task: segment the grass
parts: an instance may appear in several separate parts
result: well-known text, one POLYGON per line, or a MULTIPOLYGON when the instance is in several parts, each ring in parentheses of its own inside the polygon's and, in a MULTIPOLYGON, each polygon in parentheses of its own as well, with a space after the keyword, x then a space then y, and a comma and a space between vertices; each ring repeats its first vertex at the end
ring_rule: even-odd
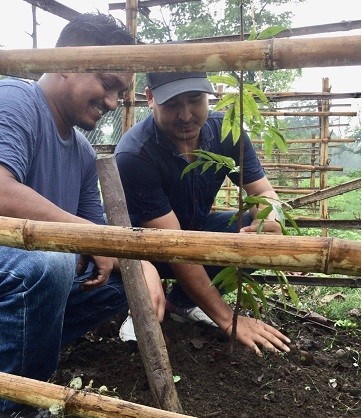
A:
MULTIPOLYGON (((359 288, 330 287, 308 286, 293 286, 300 300, 300 309, 308 311, 313 311, 345 326, 353 326, 355 319, 350 315, 350 311, 355 308, 361 309, 361 292, 359 288)), ((328 205, 331 219, 360 219, 361 205, 361 190, 356 190, 328 199, 328 205)), ((344 239, 357 240, 361 240, 361 230, 342 230, 328 229, 328 236, 344 239)), ((344 183, 358 177, 362 174, 359 171, 348 175, 331 175, 328 180, 328 185, 332 186, 344 183)), ((306 208, 291 211, 292 216, 300 215, 317 217, 318 213, 312 212, 306 208)), ((321 236, 321 229, 311 228, 300 229, 303 236, 321 236)), ((236 300, 236 291, 224 296, 227 303, 234 304, 236 300)), ((221 191, 218 197, 217 204, 222 206, 225 199, 225 191, 221 191)), ((262 287, 264 292, 273 292, 273 288, 266 286, 262 287)), ((309 184, 308 179, 299 185, 306 188, 309 184)), ((284 196, 282 200, 289 200, 284 196)), ((235 203, 235 195, 232 202, 235 203)), ((277 292, 277 285, 274 288, 277 292)))
POLYGON ((353 319, 353 315, 350 314, 351 309, 360 308, 361 304, 361 292, 359 288, 331 287, 305 287, 299 291, 303 311, 304 310, 312 310, 334 321, 349 319, 353 319))

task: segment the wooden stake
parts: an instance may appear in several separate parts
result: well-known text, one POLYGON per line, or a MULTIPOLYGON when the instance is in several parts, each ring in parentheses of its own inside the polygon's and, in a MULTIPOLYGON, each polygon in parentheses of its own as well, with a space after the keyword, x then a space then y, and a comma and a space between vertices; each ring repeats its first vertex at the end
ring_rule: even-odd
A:
MULTIPOLYGON (((164 339, 160 325, 154 311, 140 261, 128 259, 119 259, 122 276, 129 306, 132 316, 139 349, 153 397, 159 408, 175 412, 182 412, 181 404, 178 399, 164 339)), ((114 225, 130 227, 131 225, 127 209, 125 197, 114 156, 97 159, 97 164, 102 193, 104 201, 109 224, 114 225)))

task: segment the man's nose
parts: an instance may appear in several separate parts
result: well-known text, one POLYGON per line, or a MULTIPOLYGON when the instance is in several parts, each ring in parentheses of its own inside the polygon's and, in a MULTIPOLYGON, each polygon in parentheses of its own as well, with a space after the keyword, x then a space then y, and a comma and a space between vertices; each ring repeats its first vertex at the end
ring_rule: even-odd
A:
POLYGON ((179 113, 178 115, 179 119, 184 120, 182 121, 188 122, 191 118, 192 115, 191 108, 189 105, 181 105, 179 109, 179 113))
POLYGON ((118 104, 119 97, 118 95, 118 91, 108 90, 110 91, 107 91, 104 102, 105 102, 105 104, 109 109, 110 110, 114 110, 117 108, 118 104))

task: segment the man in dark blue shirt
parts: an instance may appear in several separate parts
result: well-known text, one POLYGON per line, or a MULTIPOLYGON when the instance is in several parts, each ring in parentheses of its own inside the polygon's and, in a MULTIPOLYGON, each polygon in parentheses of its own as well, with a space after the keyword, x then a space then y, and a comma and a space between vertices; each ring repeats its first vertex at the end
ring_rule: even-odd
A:
MULTIPOLYGON (((201 166, 181 177, 183 170, 197 158, 191 152, 201 149, 233 158, 239 166, 239 145, 234 146, 231 137, 220 141, 223 113, 208 111, 208 94, 214 93, 205 73, 147 73, 146 97, 153 114, 137 124, 126 133, 116 147, 115 154, 127 201, 128 209, 133 225, 144 227, 222 232, 238 232, 237 223, 228 226, 233 212, 211 212, 212 204, 228 172, 225 167, 216 172, 213 168, 202 172, 201 166)), ((168 296, 167 308, 175 320, 192 319, 218 326, 230 336, 233 312, 215 287, 210 285, 210 278, 220 271, 221 267, 173 263, 155 263, 161 278, 173 278, 178 281, 168 296)), ((288 351, 288 338, 272 327, 261 321, 239 316, 237 334, 239 340, 260 354, 259 345, 274 351, 288 351)), ((275 199, 279 199, 266 177, 248 136, 244 134, 243 187, 248 195, 266 196, 275 199)), ((252 219, 260 209, 255 208, 243 216, 241 233, 256 232, 260 221, 252 219)), ((264 232, 281 234, 281 229, 271 212, 263 228, 264 232)), ((229 176, 236 185, 239 181, 238 173, 229 176)))

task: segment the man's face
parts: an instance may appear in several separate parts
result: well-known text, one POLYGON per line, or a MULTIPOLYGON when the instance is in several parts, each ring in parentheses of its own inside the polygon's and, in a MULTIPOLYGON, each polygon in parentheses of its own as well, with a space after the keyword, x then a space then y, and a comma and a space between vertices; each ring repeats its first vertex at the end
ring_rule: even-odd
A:
POLYGON ((86 130, 90 130, 94 129, 97 122, 106 112, 117 109, 118 104, 118 100, 123 97, 124 92, 130 87, 132 80, 132 74, 128 73, 96 73, 78 74, 73 73, 66 74, 67 78, 66 83, 66 95, 64 96, 62 114, 66 123, 71 126, 75 125, 86 130))
POLYGON ((146 89, 146 93, 149 105, 153 109, 153 113, 155 121, 158 126, 167 136, 172 142, 185 141, 197 141, 199 136, 200 131, 206 120, 208 112, 208 94, 201 92, 187 92, 176 96, 161 105, 157 104, 152 94, 152 90, 146 89))

